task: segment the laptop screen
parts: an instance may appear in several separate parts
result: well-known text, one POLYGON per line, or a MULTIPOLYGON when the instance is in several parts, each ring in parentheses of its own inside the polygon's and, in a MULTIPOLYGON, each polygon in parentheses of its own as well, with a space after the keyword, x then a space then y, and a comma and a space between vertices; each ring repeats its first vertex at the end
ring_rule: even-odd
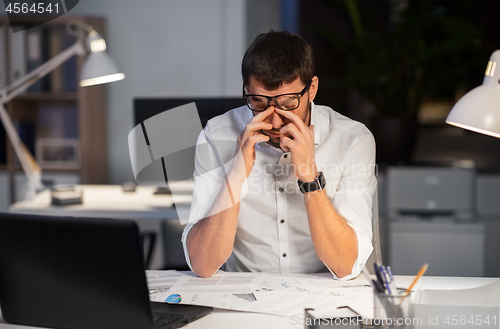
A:
POLYGON ((0 303, 3 317, 7 322, 38 326, 76 329, 81 328, 153 328, 150 306, 142 254, 137 226, 133 221, 80 218, 49 217, 7 214, 0 214, 0 303))

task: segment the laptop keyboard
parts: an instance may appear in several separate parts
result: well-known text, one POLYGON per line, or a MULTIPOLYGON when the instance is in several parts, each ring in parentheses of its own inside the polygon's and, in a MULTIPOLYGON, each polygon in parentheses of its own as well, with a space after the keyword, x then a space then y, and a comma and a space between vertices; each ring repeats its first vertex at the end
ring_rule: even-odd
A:
POLYGON ((174 322, 184 317, 183 315, 170 314, 162 313, 153 313, 153 323, 155 328, 161 328, 174 322))

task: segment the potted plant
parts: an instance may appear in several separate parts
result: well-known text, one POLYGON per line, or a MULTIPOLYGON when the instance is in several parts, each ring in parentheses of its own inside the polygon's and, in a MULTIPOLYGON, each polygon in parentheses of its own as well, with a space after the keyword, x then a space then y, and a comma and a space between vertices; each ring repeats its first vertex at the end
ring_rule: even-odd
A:
POLYGON ((450 14, 445 6, 439 5, 437 0, 380 1, 388 11, 387 16, 387 24, 383 26, 364 25, 363 18, 355 0, 329 0, 347 10, 352 32, 348 35, 332 30, 319 31, 320 35, 333 47, 340 57, 344 83, 359 94, 375 108, 376 114, 368 124, 377 141, 377 161, 389 163, 406 162, 410 160, 411 152, 416 136, 418 110, 424 101, 430 99, 447 99, 454 100, 458 90, 466 90, 478 82, 471 80, 469 72, 480 72, 490 51, 485 49, 481 40, 481 31, 462 17, 450 14))

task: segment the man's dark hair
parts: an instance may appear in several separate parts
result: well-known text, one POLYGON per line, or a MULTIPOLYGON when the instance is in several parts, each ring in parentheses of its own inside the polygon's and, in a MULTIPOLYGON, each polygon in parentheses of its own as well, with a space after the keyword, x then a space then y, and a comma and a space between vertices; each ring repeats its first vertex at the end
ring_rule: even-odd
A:
POLYGON ((312 48, 302 37, 288 32, 277 32, 272 30, 269 32, 258 35, 246 52, 242 61, 242 75, 244 84, 248 86, 251 75, 268 90, 275 90, 285 84, 291 83, 300 77, 301 81, 305 84, 309 83, 314 75, 314 60, 312 48))

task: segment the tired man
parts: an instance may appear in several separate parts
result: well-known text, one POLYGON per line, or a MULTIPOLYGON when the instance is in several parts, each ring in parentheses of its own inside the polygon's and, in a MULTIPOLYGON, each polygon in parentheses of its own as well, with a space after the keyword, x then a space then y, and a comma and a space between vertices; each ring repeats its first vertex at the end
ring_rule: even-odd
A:
POLYGON ((197 146, 209 144, 211 152, 196 151, 195 184, 189 221, 184 230, 182 240, 187 261, 193 271, 203 277, 210 277, 225 263, 225 271, 256 271, 290 273, 309 273, 329 269, 336 278, 350 279, 359 274, 372 250, 372 199, 376 189, 375 168, 375 144, 373 136, 365 126, 344 116, 325 106, 315 105, 313 101, 318 90, 319 80, 314 74, 314 61, 311 46, 299 36, 287 33, 270 31, 257 37, 247 50, 242 61, 243 93, 247 105, 230 111, 209 121, 199 138, 197 146), (231 142, 237 146, 227 161, 228 148, 220 147, 220 141, 231 142), (210 164, 216 160, 221 170, 211 170, 210 164))

